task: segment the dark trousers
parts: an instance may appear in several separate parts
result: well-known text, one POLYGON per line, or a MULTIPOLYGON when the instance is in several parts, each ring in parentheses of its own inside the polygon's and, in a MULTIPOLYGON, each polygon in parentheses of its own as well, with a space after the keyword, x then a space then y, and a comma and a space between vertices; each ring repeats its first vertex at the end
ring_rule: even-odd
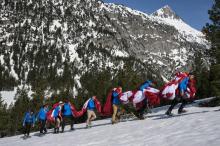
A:
POLYGON ((74 122, 74 118, 71 114, 70 116, 63 116, 62 127, 62 131, 64 131, 65 126, 68 121, 69 121, 71 129, 72 130, 73 130, 74 122))
POLYGON ((58 116, 58 117, 55 118, 55 124, 54 133, 59 133, 60 123, 61 125, 62 118, 58 116))
POLYGON ((29 123, 25 123, 24 132, 25 136, 27 133, 28 137, 31 129, 31 125, 33 124, 29 123))
POLYGON ((170 112, 172 112, 173 108, 180 102, 181 104, 178 110, 178 112, 181 112, 187 103, 188 101, 185 99, 181 97, 177 97, 172 101, 171 105, 168 110, 170 112))
POLYGON ((45 134, 47 132, 46 125, 46 120, 41 120, 40 118, 39 122, 40 126, 40 133, 43 133, 44 130, 45 134))
POLYGON ((137 117, 141 119, 145 118, 143 117, 145 109, 147 108, 147 101, 145 98, 142 102, 142 107, 141 108, 137 110, 137 117))

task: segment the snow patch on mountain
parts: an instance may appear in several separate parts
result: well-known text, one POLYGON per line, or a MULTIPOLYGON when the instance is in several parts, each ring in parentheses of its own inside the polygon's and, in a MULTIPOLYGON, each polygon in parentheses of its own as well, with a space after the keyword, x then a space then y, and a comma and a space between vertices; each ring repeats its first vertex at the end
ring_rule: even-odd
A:
POLYGON ((13 88, 15 89, 11 91, 0 91, 0 92, 3 102, 7 104, 7 105, 14 104, 15 100, 16 99, 14 99, 17 92, 17 88, 13 88))
POLYGON ((76 59, 78 61, 80 61, 80 59, 77 52, 76 51, 76 50, 78 46, 78 44, 70 44, 68 45, 70 56, 70 61, 72 62, 76 59))
POLYGON ((0 55, 0 60, 2 66, 4 63, 4 55, 0 55))
POLYGON ((128 57, 129 55, 127 52, 119 50, 113 50, 112 53, 113 56, 124 57, 128 57))
POLYGON ((112 13, 116 12, 118 13, 123 12, 123 16, 127 17, 132 14, 135 15, 141 16, 143 19, 148 19, 150 16, 147 14, 143 12, 133 9, 130 8, 125 6, 112 3, 104 3, 104 5, 102 5, 102 9, 103 8, 108 11, 110 12, 114 12, 112 13), (126 13, 127 12, 129 13, 126 13))
POLYGON ((21 85, 19 86, 14 88, 13 90, 9 91, 0 91, 1 97, 2 95, 3 102, 7 104, 7 106, 8 108, 10 104, 14 104, 15 100, 16 102, 17 97, 17 93, 18 89, 23 89, 27 91, 27 93, 28 97, 32 97, 33 92, 31 90, 31 86, 25 85, 21 85))
POLYGON ((51 27, 50 25, 50 30, 55 31, 56 29, 61 27, 62 25, 60 22, 60 20, 53 20, 51 27))

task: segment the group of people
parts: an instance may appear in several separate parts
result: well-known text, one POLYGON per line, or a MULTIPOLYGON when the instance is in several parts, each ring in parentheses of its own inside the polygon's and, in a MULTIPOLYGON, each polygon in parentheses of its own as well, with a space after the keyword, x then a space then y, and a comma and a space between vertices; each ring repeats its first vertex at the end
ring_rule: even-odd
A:
POLYGON ((104 106, 102 107, 96 96, 93 96, 86 101, 81 110, 77 111, 73 104, 67 99, 63 102, 61 101, 58 103, 54 104, 50 111, 47 104, 44 104, 37 114, 36 119, 34 114, 31 110, 26 113, 23 122, 25 136, 29 136, 30 130, 34 125, 37 120, 39 123, 39 129, 41 134, 47 133, 46 123, 54 123, 54 133, 59 133, 60 128, 61 126, 61 132, 64 132, 65 125, 69 120, 70 124, 70 130, 74 130, 74 119, 79 117, 87 112, 86 128, 91 128, 91 121, 96 119, 96 110, 102 116, 111 116, 112 118, 111 120, 112 124, 119 122, 120 116, 120 105, 132 105, 136 112, 136 116, 140 119, 144 119, 144 112, 147 107, 152 106, 150 107, 160 104, 160 100, 161 98, 169 100, 173 100, 172 101, 171 105, 165 114, 171 117, 173 108, 180 102, 182 103, 178 111, 179 114, 186 112, 184 108, 188 101, 194 98, 196 92, 194 76, 192 73, 178 72, 175 76, 173 80, 166 84, 159 90, 154 88, 155 85, 152 81, 148 80, 142 84, 134 91, 130 91, 122 92, 122 87, 113 88, 109 93, 106 99, 104 106))

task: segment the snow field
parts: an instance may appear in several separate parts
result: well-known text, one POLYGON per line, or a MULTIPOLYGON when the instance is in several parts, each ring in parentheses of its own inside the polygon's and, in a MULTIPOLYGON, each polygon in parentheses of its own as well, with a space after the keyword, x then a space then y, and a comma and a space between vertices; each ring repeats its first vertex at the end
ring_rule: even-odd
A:
POLYGON ((172 117, 168 117, 164 115, 166 108, 163 108, 156 113, 148 114, 146 120, 139 120, 133 119, 113 125, 110 124, 110 119, 102 120, 93 122, 93 127, 89 129, 85 129, 85 124, 75 124, 76 131, 68 131, 69 127, 66 127, 66 132, 58 134, 54 134, 49 130, 48 134, 42 137, 38 137, 38 133, 31 133, 31 138, 24 140, 22 139, 22 135, 0 139, 0 146, 10 146, 14 145, 21 146, 29 145, 34 146, 44 145, 49 146, 62 146, 66 145, 71 146, 135 146, 201 146, 220 146, 220 114, 219 107, 211 108, 203 108, 194 106, 190 106, 185 109, 189 112, 182 115, 177 115, 177 109, 173 110, 174 116, 172 117))

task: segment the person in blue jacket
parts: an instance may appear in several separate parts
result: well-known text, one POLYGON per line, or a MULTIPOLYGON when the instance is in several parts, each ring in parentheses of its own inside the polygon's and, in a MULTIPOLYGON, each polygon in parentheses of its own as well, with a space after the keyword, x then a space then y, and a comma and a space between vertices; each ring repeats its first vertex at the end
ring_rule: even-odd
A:
POLYGON ((47 117, 47 113, 49 110, 48 109, 48 105, 46 104, 41 107, 39 113, 38 111, 37 119, 39 120, 40 132, 42 134, 48 133, 47 132, 46 125, 47 117))
POLYGON ((63 105, 64 105, 62 101, 60 101, 58 106, 53 110, 52 115, 54 117, 55 123, 54 133, 59 133, 60 123, 61 125, 62 120, 62 116, 61 112, 63 105))
POLYGON ((30 111, 26 112, 23 120, 24 133, 25 134, 23 135, 28 137, 30 133, 31 127, 34 127, 35 122, 35 118, 34 113, 32 110, 28 110, 30 111))
POLYGON ((144 90, 151 86, 154 86, 153 82, 150 80, 148 80, 146 81, 140 85, 137 89, 138 90, 134 96, 134 101, 132 102, 138 103, 144 100, 146 100, 144 93, 144 90))
POLYGON ((150 80, 145 81, 143 84, 140 85, 139 90, 141 90, 143 92, 145 88, 146 90, 149 86, 153 86, 153 82, 150 80))
POLYGON ((194 75, 192 73, 188 73, 190 74, 182 80, 179 84, 178 89, 179 89, 179 93, 174 99, 171 104, 171 105, 168 110, 167 110, 165 114, 170 116, 173 114, 171 113, 174 107, 180 102, 181 102, 181 104, 178 110, 178 114, 180 114, 186 112, 183 108, 184 108, 188 101, 187 100, 185 96, 186 96, 187 86, 188 88, 189 82, 189 81, 194 79, 194 75))
POLYGON ((146 98, 145 99, 144 90, 147 89, 149 87, 155 86, 155 84, 150 80, 148 80, 146 81, 140 85, 138 89, 141 94, 138 94, 141 96, 138 98, 143 99, 142 103, 142 107, 136 111, 135 115, 140 119, 144 119, 144 115, 143 117, 145 109, 148 107, 148 102, 146 98))
POLYGON ((87 117, 86 126, 87 128, 91 127, 91 121, 96 119, 95 109, 96 109, 95 103, 94 99, 95 101, 96 96, 92 96, 89 100, 88 102, 87 109, 87 117))
POLYGON ((113 111, 112 118, 112 124, 114 124, 118 122, 120 118, 119 114, 118 110, 119 112, 119 107, 121 103, 119 99, 121 94, 122 94, 122 87, 119 86, 118 88, 112 91, 112 107, 113 111))
POLYGON ((62 113, 62 124, 61 122, 62 128, 62 132, 64 132, 64 129, 67 121, 70 121, 70 130, 74 130, 74 126, 73 128, 74 124, 74 115, 71 108, 71 104, 68 99, 66 99, 61 111, 62 113))

